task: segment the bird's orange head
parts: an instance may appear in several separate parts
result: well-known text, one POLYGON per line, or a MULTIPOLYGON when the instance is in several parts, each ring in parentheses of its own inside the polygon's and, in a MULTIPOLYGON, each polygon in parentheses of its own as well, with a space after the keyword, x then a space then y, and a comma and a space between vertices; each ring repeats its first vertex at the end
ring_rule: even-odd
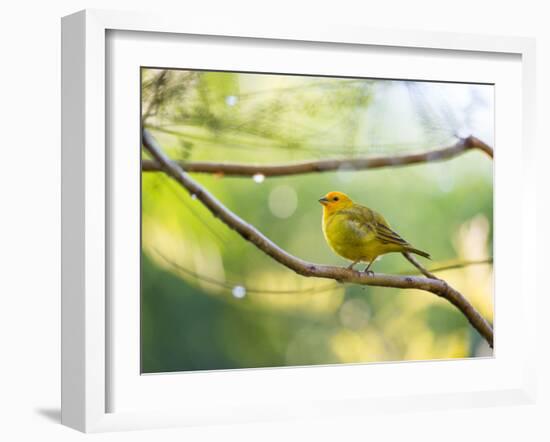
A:
POLYGON ((353 201, 345 194, 337 191, 333 191, 328 193, 318 201, 324 206, 324 210, 328 212, 332 212, 348 208, 353 205, 353 201))

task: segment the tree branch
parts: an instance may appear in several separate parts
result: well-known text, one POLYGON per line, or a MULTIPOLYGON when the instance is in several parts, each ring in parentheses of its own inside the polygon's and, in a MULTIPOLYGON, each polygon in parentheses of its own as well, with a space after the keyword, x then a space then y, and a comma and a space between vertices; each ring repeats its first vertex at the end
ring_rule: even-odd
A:
POLYGON ((290 254, 278 246, 254 227, 229 210, 209 192, 195 181, 164 153, 156 141, 148 131, 144 130, 142 136, 143 145, 158 163, 161 169, 179 183, 200 201, 213 215, 246 240, 284 266, 303 276, 331 279, 342 282, 373 286, 424 290, 446 299, 458 308, 473 326, 485 339, 492 348, 493 344, 493 331, 491 326, 468 301, 463 295, 442 280, 415 276, 405 276, 382 274, 369 274, 340 267, 323 265, 307 262, 290 254))
MULTIPOLYGON (((202 162, 179 162, 180 167, 187 172, 198 173, 220 174, 230 176, 242 176, 247 177, 258 175, 269 177, 333 171, 348 171, 372 169, 377 168, 403 166, 427 162, 440 161, 452 158, 469 150, 478 149, 493 157, 493 149, 482 141, 472 136, 458 140, 453 146, 451 146, 426 152, 404 155, 381 157, 360 157, 349 159, 330 159, 314 161, 307 161, 289 164, 261 165, 230 163, 202 162)), ((142 170, 148 172, 164 170, 156 161, 149 160, 142 160, 142 170)))
POLYGON ((486 153, 490 158, 494 158, 494 152, 493 148, 476 137, 470 135, 467 139, 470 147, 472 149, 478 149, 486 153))

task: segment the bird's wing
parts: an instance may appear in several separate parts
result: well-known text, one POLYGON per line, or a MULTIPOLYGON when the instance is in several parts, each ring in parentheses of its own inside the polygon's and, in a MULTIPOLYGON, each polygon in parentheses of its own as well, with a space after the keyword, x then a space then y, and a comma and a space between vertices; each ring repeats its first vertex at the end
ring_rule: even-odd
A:
POLYGON ((405 246, 409 246, 411 245, 398 234, 390 228, 384 224, 376 223, 375 226, 375 233, 378 238, 384 242, 397 244, 405 246))
POLYGON ((410 244, 405 240, 397 233, 391 229, 390 225, 382 215, 372 210, 368 209, 372 213, 374 229, 376 236, 383 242, 396 244, 404 246, 410 246, 410 244))
POLYGON ((356 205, 353 208, 347 209, 340 213, 345 216, 349 226, 354 227, 357 231, 362 233, 363 236, 371 232, 374 233, 374 236, 384 243, 390 243, 402 246, 409 246, 411 245, 397 233, 390 228, 389 224, 382 215, 364 206, 356 205))
POLYGON ((338 215, 343 217, 345 223, 348 229, 355 232, 356 236, 360 238, 373 233, 374 229, 372 217, 369 218, 368 213, 364 213, 356 207, 352 208, 346 209, 339 212, 338 211, 338 215))

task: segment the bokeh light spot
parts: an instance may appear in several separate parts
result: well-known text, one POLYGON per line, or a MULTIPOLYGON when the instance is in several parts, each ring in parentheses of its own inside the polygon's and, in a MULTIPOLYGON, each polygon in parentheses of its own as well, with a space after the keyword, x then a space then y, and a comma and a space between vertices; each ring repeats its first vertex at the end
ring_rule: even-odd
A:
POLYGON ((235 95, 230 95, 225 98, 225 101, 228 106, 235 106, 238 102, 238 97, 234 96, 235 95))
POLYGON ((240 299, 244 298, 246 295, 246 288, 243 286, 238 285, 234 287, 233 286, 232 293, 233 297, 240 299))
POLYGON ((298 200, 296 192, 293 187, 286 185, 281 185, 272 189, 269 196, 268 204, 272 214, 279 218, 287 218, 293 215, 297 208, 298 200))
POLYGON ((258 183, 258 184, 263 182, 265 180, 265 176, 264 175, 260 173, 257 173, 253 175, 253 178, 254 182, 258 183))
POLYGON ((370 307, 366 301, 359 299, 350 299, 345 302, 340 309, 339 314, 339 318, 342 325, 347 328, 354 330, 358 330, 364 328, 368 324, 371 314, 370 307))

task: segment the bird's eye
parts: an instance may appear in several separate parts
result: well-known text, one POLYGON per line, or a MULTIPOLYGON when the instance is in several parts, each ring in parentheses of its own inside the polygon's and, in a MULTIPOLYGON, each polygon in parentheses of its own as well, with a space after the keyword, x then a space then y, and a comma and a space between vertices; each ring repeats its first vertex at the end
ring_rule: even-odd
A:
POLYGON ((338 197, 334 197, 333 199, 334 201, 338 201, 340 199, 338 197))

